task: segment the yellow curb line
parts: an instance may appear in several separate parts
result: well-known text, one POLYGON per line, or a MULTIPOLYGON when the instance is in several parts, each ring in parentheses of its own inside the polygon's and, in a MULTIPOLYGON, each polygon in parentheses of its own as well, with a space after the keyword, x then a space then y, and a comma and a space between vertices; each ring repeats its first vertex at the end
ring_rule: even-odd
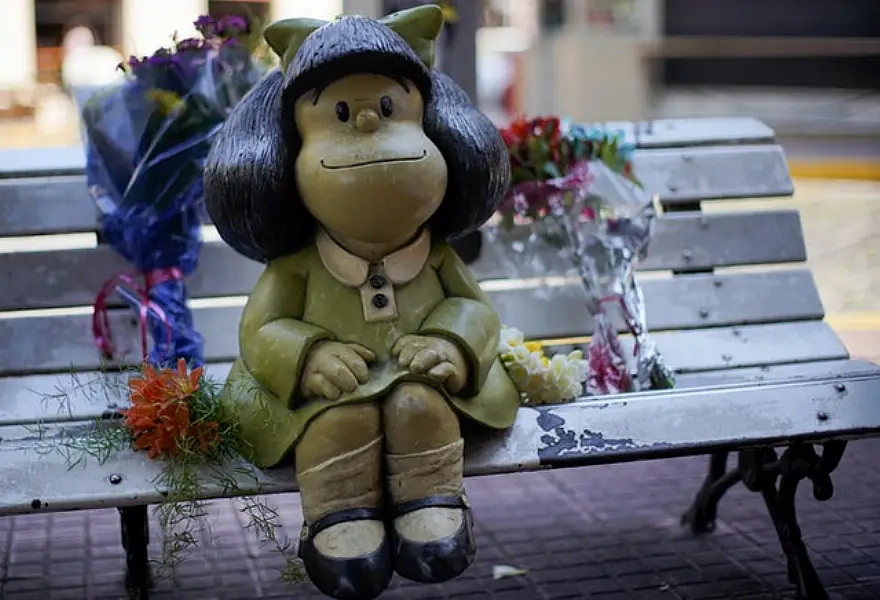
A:
POLYGON ((825 320, 831 327, 837 331, 857 332, 862 331, 877 331, 880 337, 880 311, 865 311, 863 312, 855 312, 826 315, 825 320))
POLYGON ((789 159, 788 163, 792 178, 800 178, 839 179, 880 181, 880 159, 875 160, 865 159, 814 159, 789 159))

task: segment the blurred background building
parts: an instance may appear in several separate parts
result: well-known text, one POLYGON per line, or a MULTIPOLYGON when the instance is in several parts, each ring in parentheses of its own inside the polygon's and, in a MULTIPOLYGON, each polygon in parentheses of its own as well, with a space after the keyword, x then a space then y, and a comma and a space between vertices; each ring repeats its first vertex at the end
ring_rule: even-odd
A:
MULTIPOLYGON (((482 108, 500 123, 518 113, 555 113, 583 121, 631 120, 681 116, 751 115, 763 119, 782 133, 841 135, 880 135, 880 3, 863 0, 535 0, 447 0, 455 15, 440 44, 441 66, 479 99, 482 108)), ((34 120, 42 133, 56 130, 64 123, 65 85, 101 84, 118 76, 114 67, 123 56, 148 54, 169 42, 172 31, 184 38, 193 32, 192 22, 198 14, 240 14, 264 21, 289 16, 331 18, 344 11, 376 16, 422 2, 418 0, 2 0, 6 25, 0 46, 4 51, 0 67, 0 119, 34 120)), ((67 135, 76 136, 75 122, 67 135)))
MULTIPOLYGON (((583 122, 705 116, 754 116, 776 128, 797 181, 797 196, 787 205, 800 210, 807 238, 811 265, 829 312, 850 314, 846 326, 860 331, 876 345, 880 339, 880 180, 880 3, 876 0, 442 0, 451 18, 437 47, 440 67, 454 77, 499 125, 517 114, 555 114, 583 122), (808 182, 803 177, 833 179, 808 182)), ((376 17, 427 0, 0 0, 5 25, 0 47, 0 148, 75 146, 82 144, 74 98, 77 87, 103 84, 119 76, 115 65, 127 55, 145 55, 170 44, 172 32, 188 37, 196 16, 235 14, 266 21, 295 15, 330 19, 343 12, 376 17)), ((764 204, 737 200, 723 210, 751 210, 764 204)))

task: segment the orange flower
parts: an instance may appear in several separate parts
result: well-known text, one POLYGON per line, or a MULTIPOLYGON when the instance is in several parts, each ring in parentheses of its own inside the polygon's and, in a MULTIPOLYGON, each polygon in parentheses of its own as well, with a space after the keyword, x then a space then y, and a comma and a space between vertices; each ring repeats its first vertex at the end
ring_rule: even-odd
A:
POLYGON ((157 369, 149 365, 145 366, 142 376, 130 379, 131 408, 123 412, 125 419, 124 423, 132 432, 136 449, 147 450, 150 458, 175 455, 186 438, 195 436, 202 450, 207 451, 213 443, 219 441, 219 429, 217 423, 191 423, 189 400, 198 389, 202 371, 201 366, 188 373, 185 361, 180 359, 176 369, 157 369))
POLYGON ((194 424, 192 433, 198 442, 201 452, 206 452, 221 441, 218 422, 199 422, 194 424))

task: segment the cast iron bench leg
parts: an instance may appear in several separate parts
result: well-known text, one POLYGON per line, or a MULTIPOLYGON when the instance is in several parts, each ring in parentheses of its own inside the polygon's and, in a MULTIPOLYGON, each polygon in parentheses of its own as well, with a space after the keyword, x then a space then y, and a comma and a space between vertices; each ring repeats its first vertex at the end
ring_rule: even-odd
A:
POLYGON ((125 582, 131 596, 142 600, 146 598, 151 581, 148 557, 149 530, 147 506, 133 506, 119 509, 121 521, 122 541, 126 556, 126 571, 125 582))
POLYGON ((815 570, 803 541, 800 528, 798 524, 795 504, 797 487, 802 480, 808 479, 813 483, 813 497, 820 501, 826 501, 832 497, 834 491, 830 475, 838 466, 845 450, 846 442, 837 440, 822 444, 823 452, 819 457, 812 444, 796 444, 785 449, 779 459, 774 449, 754 449, 740 452, 739 467, 744 484, 752 491, 761 493, 767 507, 786 557, 788 579, 795 586, 798 600, 828 600, 829 596, 815 570))
POLYGON ((681 517, 681 523, 688 526, 694 534, 712 533, 715 529, 719 502, 725 493, 732 487, 741 480, 739 469, 727 471, 728 452, 717 452, 710 455, 709 471, 691 506, 681 517))

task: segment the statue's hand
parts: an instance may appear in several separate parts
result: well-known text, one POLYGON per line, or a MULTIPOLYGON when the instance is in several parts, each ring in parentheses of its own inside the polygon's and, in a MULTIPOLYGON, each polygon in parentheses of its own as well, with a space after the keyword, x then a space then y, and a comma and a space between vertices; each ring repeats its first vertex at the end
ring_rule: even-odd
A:
POLYGON ((396 342, 391 351, 393 356, 397 357, 400 366, 415 374, 424 374, 441 383, 449 392, 454 394, 463 389, 467 381, 468 373, 467 364, 459 349, 451 342, 443 338, 434 336, 405 335, 396 342))
POLYGON ((355 391, 359 385, 366 383, 369 379, 368 363, 375 361, 375 355, 369 349, 357 344, 349 344, 332 341, 323 341, 316 344, 307 355, 300 384, 302 395, 306 397, 321 397, 331 400, 339 398, 342 394, 355 391))

